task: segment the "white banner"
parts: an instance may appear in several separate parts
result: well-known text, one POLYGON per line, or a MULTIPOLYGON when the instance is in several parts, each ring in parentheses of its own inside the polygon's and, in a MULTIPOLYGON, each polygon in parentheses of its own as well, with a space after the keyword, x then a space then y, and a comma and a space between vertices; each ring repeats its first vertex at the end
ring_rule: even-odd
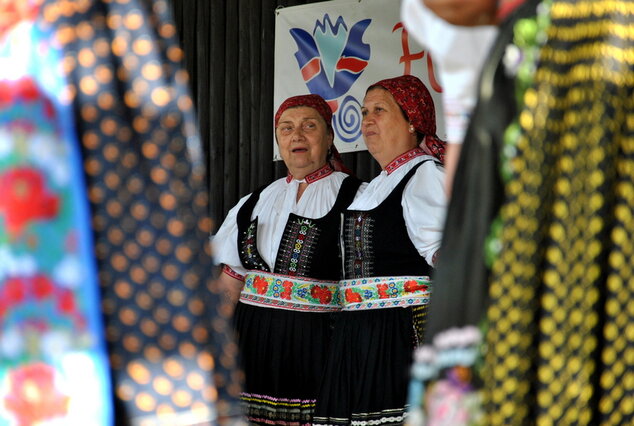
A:
MULTIPOLYGON (((409 37, 400 20, 400 0, 335 0, 278 9, 276 13, 274 95, 274 112, 287 97, 315 92, 327 100, 334 112, 333 125, 336 146, 340 152, 352 152, 366 149, 361 134, 361 107, 366 89, 372 84, 382 79, 408 74, 418 76, 426 85, 435 101, 438 136, 444 140, 445 134, 440 94, 442 90, 437 71, 428 52, 409 37)), ((275 143, 274 159, 281 160, 275 143)))

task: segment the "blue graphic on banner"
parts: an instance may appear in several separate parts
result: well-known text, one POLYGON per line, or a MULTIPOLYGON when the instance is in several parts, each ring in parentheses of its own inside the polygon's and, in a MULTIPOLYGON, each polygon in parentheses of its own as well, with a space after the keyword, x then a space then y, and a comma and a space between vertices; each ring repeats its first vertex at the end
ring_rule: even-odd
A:
POLYGON ((351 96, 346 96, 343 101, 342 101, 337 113, 333 117, 333 128, 335 132, 342 141, 348 143, 355 142, 361 135, 361 124, 362 120, 361 109, 361 105, 355 97, 351 96))
MULTIPOLYGON (((295 54, 301 74, 310 93, 321 95, 330 105, 333 110, 336 123, 335 132, 341 141, 350 142, 355 141, 360 134, 361 119, 351 114, 350 104, 346 109, 340 108, 338 99, 346 94, 361 75, 368 64, 371 54, 370 45, 363 42, 362 38, 372 19, 366 19, 356 22, 349 30, 344 19, 340 15, 333 25, 329 15, 325 14, 322 22, 317 19, 312 35, 302 28, 293 28, 289 31, 299 48, 295 54)), ((350 103, 350 96, 341 104, 350 103)), ((357 106, 356 114, 361 114, 357 106)))

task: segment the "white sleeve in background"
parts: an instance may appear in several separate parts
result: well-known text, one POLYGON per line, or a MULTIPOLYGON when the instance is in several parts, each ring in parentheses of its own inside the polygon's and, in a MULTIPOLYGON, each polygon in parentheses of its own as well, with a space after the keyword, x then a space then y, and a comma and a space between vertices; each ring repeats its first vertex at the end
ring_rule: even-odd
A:
POLYGON ((238 230, 236 218, 238 212, 242 206, 247 200, 251 194, 249 194, 241 199, 227 214, 224 221, 216 233, 211 237, 212 255, 216 264, 222 264, 228 266, 240 275, 246 275, 246 270, 242 265, 239 255, 237 245, 238 230))
POLYGON ((465 27, 455 26, 450 24, 438 17, 431 11, 425 7, 421 0, 403 0, 401 6, 401 18, 406 29, 413 38, 431 52, 434 63, 439 73, 441 84, 443 89, 442 96, 448 143, 462 143, 471 112, 475 104, 477 95, 477 83, 481 69, 497 32, 497 28, 493 26, 465 27))
POLYGON ((421 165, 405 187, 402 200, 403 212, 409 237, 418 251, 426 260, 429 265, 433 266, 433 257, 440 247, 445 217, 447 200, 444 189, 445 169, 431 160, 421 165))

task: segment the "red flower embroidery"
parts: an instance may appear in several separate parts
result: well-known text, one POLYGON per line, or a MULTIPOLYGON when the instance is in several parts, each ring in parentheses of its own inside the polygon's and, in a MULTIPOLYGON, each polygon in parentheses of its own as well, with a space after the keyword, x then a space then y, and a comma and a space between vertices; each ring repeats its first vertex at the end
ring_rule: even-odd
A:
POLYGON ((2 299, 7 302, 9 306, 18 304, 22 303, 25 299, 28 291, 27 286, 27 281, 23 278, 9 278, 6 282, 2 292, 2 299))
POLYGON ((254 286, 258 294, 266 294, 266 293, 268 289, 268 283, 265 278, 259 277, 255 277, 253 286, 254 286))
POLYGON ((33 296, 38 300, 51 296, 54 290, 54 285, 48 277, 44 275, 38 275, 31 277, 12 277, 7 280, 4 287, 0 293, 2 299, 14 305, 24 301, 27 296, 33 296))
MULTIPOLYGON (((49 118, 53 117, 55 112, 54 107, 50 100, 44 97, 37 84, 33 79, 27 77, 14 81, 10 81, 4 80, 0 81, 0 107, 3 107, 12 103, 20 101, 29 102, 33 102, 39 99, 44 102, 44 112, 46 117, 49 118)), ((0 33, 2 32, 2 23, 0 17, 0 33)), ((2 6, 0 1, 0 16, 2 15, 2 6)))
POLYGON ((311 290, 311 296, 319 300, 321 304, 326 304, 330 303, 332 299, 332 295, 330 291, 327 286, 320 286, 314 285, 311 290))
POLYGON ((429 287, 425 284, 420 284, 416 281, 414 280, 410 280, 405 282, 404 288, 405 292, 414 292, 420 290, 426 291, 429 287))
POLYGON ((362 302, 362 298, 360 294, 356 292, 355 292, 351 289, 346 289, 345 294, 345 298, 346 302, 353 303, 362 302))
MULTIPOLYGON (((3 80, 1 81, 0 82, 0 106, 9 105, 12 101, 11 84, 7 81, 3 80)), ((0 34, 2 30, 0 28, 0 34)))
MULTIPOLYGON (((6 280, 4 286, 0 288, 0 322, 9 310, 14 309, 26 301, 35 301, 39 303, 46 303, 50 299, 56 308, 58 313, 73 319, 76 329, 84 329, 86 326, 86 320, 80 312, 76 294, 71 289, 59 289, 48 276, 41 274, 27 277, 12 277, 6 280)), ((43 329, 48 329, 47 323, 41 319, 33 318, 30 321, 34 324, 40 324, 43 329)))
POLYGON ((36 299, 43 299, 48 297, 52 295, 54 288, 53 284, 48 277, 43 275, 39 275, 34 277, 32 285, 33 285, 33 293, 36 299))
POLYGON ((59 391, 56 387, 54 381, 55 370, 49 365, 42 363, 35 363, 10 371, 8 376, 10 389, 4 400, 4 404, 7 410, 13 413, 18 420, 18 425, 30 425, 35 424, 58 417, 64 417, 67 413, 70 398, 59 391))
POLYGON ((76 309, 76 304, 74 294, 71 290, 63 289, 60 293, 57 303, 59 305, 57 306, 60 311, 64 313, 73 313, 76 309))
POLYGON ((37 170, 28 168, 17 168, 0 175, 0 212, 5 214, 5 225, 9 233, 13 235, 21 233, 25 225, 36 219, 49 219, 56 216, 59 208, 59 199, 54 194, 50 194, 44 186, 44 178, 37 170))
POLYGON ((387 294, 388 285, 386 284, 378 284, 377 287, 380 300, 381 299, 385 299, 390 297, 388 293, 387 294))
POLYGON ((9 308, 8 304, 5 300, 0 298, 0 318, 4 318, 9 308))
POLYGON ((40 97, 41 93, 35 81, 29 78, 23 78, 16 81, 15 90, 16 94, 26 101, 30 102, 34 101, 40 97))
POLYGON ((4 36, 11 29, 22 21, 34 21, 41 6, 42 0, 32 0, 30 1, 4 1, 0 2, 0 37, 4 36))
POLYGON ((280 294, 281 298, 289 300, 291 299, 293 284, 291 281, 284 281, 283 283, 284 291, 280 294))

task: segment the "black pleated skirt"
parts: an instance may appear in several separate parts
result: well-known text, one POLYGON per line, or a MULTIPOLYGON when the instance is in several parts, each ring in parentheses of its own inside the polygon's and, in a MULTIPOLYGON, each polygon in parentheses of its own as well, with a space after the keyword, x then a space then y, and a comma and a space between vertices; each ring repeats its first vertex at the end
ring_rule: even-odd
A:
POLYGON ((413 322, 412 308, 390 308, 361 311, 345 311, 337 314, 331 347, 317 401, 313 423, 334 425, 347 424, 359 425, 372 424, 388 425, 403 424, 405 415, 409 374, 416 337, 413 322))
POLYGON ((241 363, 245 373, 245 383, 241 397, 247 419, 251 424, 282 425, 303 425, 311 423, 319 385, 322 375, 331 336, 332 313, 301 312, 250 305, 239 302, 236 309, 235 324, 238 335, 241 363))

